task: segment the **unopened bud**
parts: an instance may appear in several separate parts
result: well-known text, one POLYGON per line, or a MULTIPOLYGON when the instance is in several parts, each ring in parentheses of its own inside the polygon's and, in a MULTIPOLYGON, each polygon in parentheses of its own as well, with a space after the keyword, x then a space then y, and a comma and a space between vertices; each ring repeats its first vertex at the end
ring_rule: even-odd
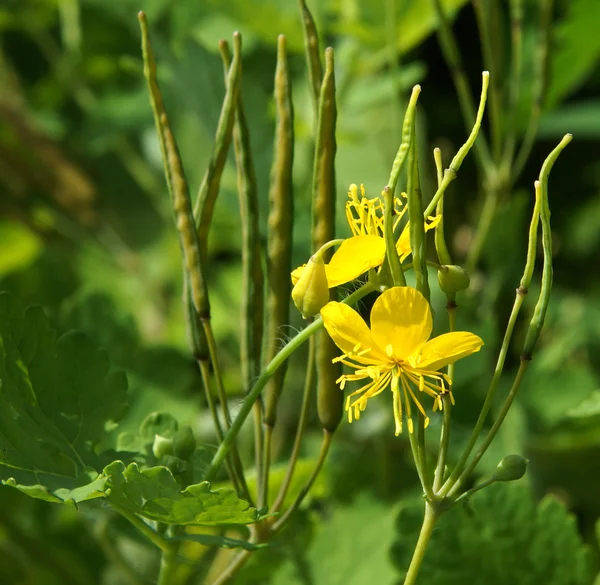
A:
POLYGON ((525 475, 527 467, 527 460, 520 455, 512 454, 504 457, 498 465, 492 477, 495 481, 514 481, 520 479, 525 475))
POLYGON ((470 284, 470 278, 467 272, 462 267, 455 265, 443 265, 438 272, 438 282, 441 290, 447 294, 455 294, 455 293, 468 288, 470 284))
POLYGON ((196 441, 192 429, 188 426, 184 426, 176 433, 173 439, 173 452, 175 456, 186 461, 190 458, 196 447, 196 441))
POLYGON ((152 448, 153 453, 155 457, 159 459, 165 456, 169 455, 173 455, 173 441, 170 439, 162 436, 156 433, 154 440, 152 448))
POLYGON ((305 318, 312 316, 318 313, 323 306, 329 301, 329 290, 325 265, 320 254, 316 254, 311 257, 309 261, 303 269, 292 291, 292 298, 295 305, 305 318))

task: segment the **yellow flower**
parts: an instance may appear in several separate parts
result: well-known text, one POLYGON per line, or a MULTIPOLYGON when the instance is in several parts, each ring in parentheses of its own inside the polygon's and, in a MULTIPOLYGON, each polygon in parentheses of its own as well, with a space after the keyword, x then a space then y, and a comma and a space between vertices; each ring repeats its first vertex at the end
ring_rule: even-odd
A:
MULTIPOLYGON (((353 236, 343 241, 326 266, 326 272, 329 288, 333 287, 352 281, 372 268, 376 268, 382 264, 385 257, 385 244, 383 235, 384 213, 383 202, 378 198, 369 199, 365 197, 364 186, 360 187, 361 194, 359 198, 357 185, 351 184, 348 195, 350 199, 346 204, 346 216, 353 236)), ((411 253, 408 223, 404 228, 396 244, 396 249, 401 261, 405 260, 411 253)), ((402 200, 396 197, 394 201, 394 230, 408 209, 402 200)), ((292 272, 292 282, 296 284, 305 266, 301 266, 292 272)), ((440 221, 436 218, 425 224, 425 229, 430 230, 440 221)))
POLYGON ((330 302, 321 309, 324 326, 335 343, 342 351, 344 355, 334 359, 356 370, 351 374, 343 375, 337 380, 342 391, 347 381, 369 380, 366 384, 348 396, 346 402, 349 420, 360 418, 360 413, 365 410, 369 399, 381 393, 390 385, 392 393, 396 436, 402 432, 402 415, 405 410, 409 432, 413 433, 412 404, 425 416, 425 427, 430 422, 418 397, 423 394, 433 397, 433 409, 442 408, 441 395, 448 392, 453 401, 449 379, 440 369, 479 350, 483 344, 481 338, 471 332, 450 332, 429 340, 433 325, 430 305, 420 292, 410 287, 393 287, 382 293, 374 303, 371 314, 371 330, 354 309, 342 303, 330 302))

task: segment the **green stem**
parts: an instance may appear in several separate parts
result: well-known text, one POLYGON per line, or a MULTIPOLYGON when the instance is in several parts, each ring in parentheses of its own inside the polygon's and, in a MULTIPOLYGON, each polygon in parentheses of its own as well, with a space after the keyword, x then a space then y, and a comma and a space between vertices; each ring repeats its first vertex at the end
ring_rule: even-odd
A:
POLYGON ((466 468, 448 493, 449 498, 453 496, 459 491, 461 486, 471 474, 489 447, 503 422, 515 398, 529 364, 529 360, 522 357, 518 371, 510 391, 496 420, 472 460, 466 468))
POLYGON ((449 394, 445 393, 442 397, 443 411, 443 421, 440 436, 440 443, 437 462, 434 477, 433 489, 434 493, 438 492, 443 482, 449 445, 451 422, 451 400, 449 394))
MULTIPOLYGON (((323 327, 323 322, 321 318, 317 318, 313 323, 300 332, 282 348, 265 368, 244 400, 237 416, 228 431, 214 456, 205 476, 205 481, 212 481, 232 446, 242 426, 250 412, 254 403, 260 395, 267 382, 289 357, 296 350, 315 333, 323 327)), ((353 304, 374 290, 371 284, 367 283, 346 298, 343 302, 347 304, 353 304)))
POLYGON ((425 502, 425 513, 423 523, 413 555, 403 585, 414 585, 425 554, 426 549, 430 539, 438 516, 434 508, 429 502, 425 502))
POLYGON ((410 428, 408 435, 412 454, 416 469, 423 492, 429 501, 433 501, 433 493, 430 486, 428 484, 424 472, 424 465, 421 460, 422 452, 421 452, 417 438, 410 428))
POLYGON ((272 532, 275 533, 283 527, 290 517, 298 508, 306 496, 309 492, 321 469, 329 451, 334 433, 324 429, 320 453, 312 473, 306 483, 301 490, 293 503, 279 519, 272 525, 272 532))
POLYGON ((289 489, 299 455, 303 436, 308 420, 308 416, 314 382, 316 343, 315 336, 312 336, 309 341, 308 358, 306 368, 306 374, 301 409, 295 438, 285 477, 279 491, 276 499, 270 511, 277 512, 282 506, 289 489))
POLYGON ((393 222, 394 200, 393 191, 390 187, 386 186, 384 190, 384 237, 386 249, 386 260, 390 269, 394 286, 407 286, 399 256, 397 252, 393 230, 394 220, 393 222))
POLYGON ((520 288, 516 290, 516 296, 500 350, 495 370, 481 411, 468 443, 464 451, 450 476, 439 491, 439 495, 446 496, 460 476, 465 465, 480 435, 492 404, 493 400, 503 369, 510 342, 516 321, 522 305, 524 301, 527 291, 520 288))
POLYGON ((120 506, 112 502, 110 504, 112 508, 126 519, 164 553, 173 551, 173 544, 168 541, 160 534, 135 514, 120 506))
POLYGON ((177 559, 178 551, 177 547, 167 551, 163 551, 161 559, 159 575, 157 585, 174 585, 173 581, 173 577, 178 567, 177 559))
POLYGON ((482 489, 486 488, 498 481, 493 477, 472 488, 463 493, 454 500, 453 505, 455 505, 464 501, 471 497, 474 494, 482 489))

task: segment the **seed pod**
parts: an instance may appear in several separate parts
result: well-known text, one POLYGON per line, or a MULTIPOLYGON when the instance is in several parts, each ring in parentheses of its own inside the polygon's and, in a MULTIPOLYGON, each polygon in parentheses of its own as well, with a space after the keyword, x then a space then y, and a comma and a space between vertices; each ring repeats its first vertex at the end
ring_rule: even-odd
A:
POLYGON ((292 292, 292 298, 295 305, 302 314, 304 318, 310 317, 318 313, 321 309, 329 300, 329 290, 325 266, 322 258, 320 254, 316 254, 310 258, 292 292))
POLYGON ((469 275, 462 267, 455 265, 443 265, 438 272, 438 282, 441 290, 448 295, 452 295, 459 291, 467 289, 470 284, 470 279, 469 275))
MULTIPOLYGON (((241 76, 240 78, 240 91, 238 91, 234 129, 234 146, 237 174, 238 195, 242 230, 242 285, 240 358, 244 387, 248 391, 260 368, 260 357, 262 340, 264 307, 263 302, 263 284, 262 253, 260 240, 258 199, 255 172, 251 153, 249 132, 241 97, 241 76)), ((221 44, 221 53, 226 71, 231 67, 230 57, 227 44, 221 44)))
MULTIPOLYGON (((281 34, 278 39, 277 62, 274 91, 276 110, 275 149, 270 179, 267 251, 267 278, 268 282, 264 360, 265 364, 269 363, 279 350, 279 339, 283 327, 289 323, 289 300, 292 288, 289 275, 291 270, 293 221, 294 215, 292 173, 294 150, 294 116, 286 51, 286 38, 281 34)), ((264 423, 270 426, 275 425, 277 404, 283 385, 287 362, 273 376, 265 389, 266 404, 264 416, 264 423)))
MULTIPOLYGON (((335 157, 336 151, 335 132, 337 115, 335 97, 334 56, 333 49, 328 48, 325 53, 326 68, 319 99, 319 110, 313 181, 313 229, 312 233, 313 249, 317 250, 335 238, 335 157)), ((326 331, 322 331, 317 334, 315 359, 317 374, 317 410, 320 422, 325 429, 332 432, 336 429, 343 415, 343 395, 336 383, 341 373, 341 364, 332 362, 339 352, 326 331)), ((330 251, 324 252, 329 259, 330 251)), ((326 280, 324 266, 322 273, 326 280)))
POLYGON ((527 468, 527 460, 519 455, 512 454, 504 457, 498 465, 492 477, 495 481, 514 481, 520 479, 525 475, 527 468))
POLYGON ((312 92, 315 114, 318 110, 318 106, 320 97, 322 75, 322 67, 320 58, 319 41, 315 23, 311 13, 306 4, 305 0, 299 0, 300 7, 302 14, 302 20, 304 35, 305 54, 307 63, 308 70, 309 84, 312 92))

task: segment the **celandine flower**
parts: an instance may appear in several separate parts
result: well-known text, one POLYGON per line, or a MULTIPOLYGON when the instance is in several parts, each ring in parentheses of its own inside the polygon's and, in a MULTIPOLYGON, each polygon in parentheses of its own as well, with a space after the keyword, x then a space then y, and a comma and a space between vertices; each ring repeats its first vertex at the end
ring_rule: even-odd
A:
MULTIPOLYGON (((329 289, 333 287, 352 281, 372 268, 376 268, 382 264, 385 257, 384 224, 384 209, 383 202, 378 198, 366 199, 364 188, 361 184, 359 198, 357 185, 351 184, 348 195, 350 199, 346 204, 346 216, 353 236, 344 240, 331 258, 330 262, 325 266, 329 289)), ((396 243, 397 252, 401 261, 405 260, 411 253, 408 223, 404 228, 396 243)), ((395 231, 408 208, 400 198, 394 197, 394 227, 395 231)), ((299 267, 292 272, 292 280, 295 285, 305 267, 299 267)), ((430 222, 425 224, 426 231, 432 228, 438 223, 439 218, 430 218, 430 222)))
POLYGON ((369 399, 381 393, 389 386, 392 392, 396 436, 402 432, 402 415, 405 410, 409 432, 413 433, 412 404, 425 416, 425 427, 430 422, 419 398, 423 394, 433 397, 433 409, 442 408, 441 395, 448 392, 453 402, 449 378, 440 369, 479 350, 483 344, 482 339, 471 332, 452 332, 444 334, 430 340, 433 324, 430 306, 422 294, 412 287, 393 287, 382 293, 374 303, 371 313, 371 330, 354 309, 342 303, 330 302, 321 309, 324 326, 335 343, 342 350, 343 355, 335 359, 354 369, 354 373, 341 376, 337 381, 342 391, 347 381, 369 380, 366 384, 349 395, 346 402, 349 420, 360 418, 360 413, 365 410, 369 399))

